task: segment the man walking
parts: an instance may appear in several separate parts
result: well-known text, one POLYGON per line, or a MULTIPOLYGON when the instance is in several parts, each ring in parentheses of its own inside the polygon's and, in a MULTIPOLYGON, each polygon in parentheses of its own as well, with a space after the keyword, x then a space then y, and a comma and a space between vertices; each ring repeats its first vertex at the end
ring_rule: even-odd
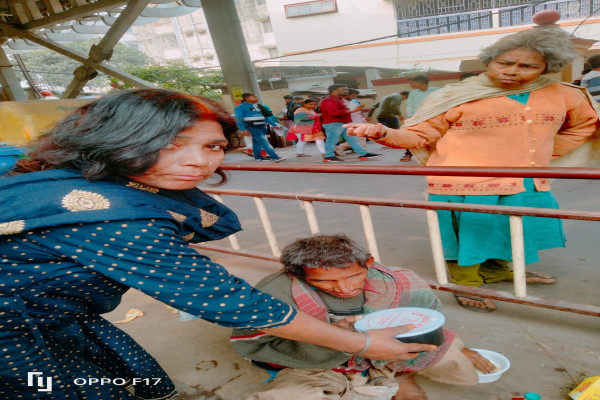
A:
POLYGON ((403 100, 403 96, 397 93, 392 93, 385 96, 378 102, 371 106, 368 115, 370 118, 377 109, 376 117, 378 122, 387 127, 397 129, 400 127, 400 120, 401 112, 400 107, 403 100))
POLYGON ((378 154, 370 153, 361 147, 360 143, 356 137, 347 135, 346 130, 343 125, 351 122, 351 113, 362 110, 362 105, 349 110, 345 105, 342 98, 348 94, 347 86, 340 84, 329 85, 328 91, 329 95, 322 101, 320 106, 323 122, 323 127, 327 136, 325 146, 326 153, 323 162, 343 162, 343 160, 335 156, 335 147, 338 143, 340 136, 344 138, 355 152, 359 155, 359 159, 364 160, 381 156, 378 154))
MULTIPOLYGON (((357 98, 360 92, 356 89, 352 88, 348 88, 348 94, 344 96, 343 101, 347 109, 354 109, 361 105, 360 101, 357 98)), ((352 123, 367 123, 370 119, 366 119, 363 115, 364 109, 362 108, 358 111, 354 112, 350 114, 352 123)), ((351 148, 348 142, 344 141, 344 142, 336 146, 335 150, 337 154, 341 154, 346 151, 351 153, 355 152, 351 148)), ((364 137, 358 137, 359 142, 364 149, 367 150, 367 139, 364 137)))
POLYGON ((293 102, 293 97, 290 95, 286 95, 282 97, 284 98, 285 104, 281 111, 280 110, 281 118, 280 118, 282 121, 284 126, 288 129, 290 128, 293 123, 293 120, 288 119, 288 107, 291 102, 293 102))
POLYGON ((286 159, 278 156, 268 141, 266 136, 267 132, 267 124, 274 126, 281 126, 273 121, 275 118, 266 118, 267 109, 258 103, 258 96, 252 93, 243 93, 242 98, 243 102, 235 108, 235 117, 238 128, 244 136, 252 136, 252 147, 254 159, 258 161, 268 160, 261 156, 261 150, 264 149, 272 161, 277 163, 286 159))
MULTIPOLYGON (((409 118, 416 112, 425 98, 434 91, 439 89, 439 87, 429 87, 429 78, 424 75, 418 75, 407 79, 410 81, 411 88, 415 89, 408 94, 406 111, 409 118)), ((410 161, 412 157, 412 153, 407 149, 404 157, 400 161, 406 162, 410 161)))

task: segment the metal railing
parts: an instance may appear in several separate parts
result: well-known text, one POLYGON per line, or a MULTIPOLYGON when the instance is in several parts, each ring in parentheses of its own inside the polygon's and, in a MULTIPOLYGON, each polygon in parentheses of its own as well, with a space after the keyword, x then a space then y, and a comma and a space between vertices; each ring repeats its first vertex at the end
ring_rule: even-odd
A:
MULTIPOLYGON (((235 234, 229 237, 231 250, 212 245, 193 245, 198 248, 278 262, 280 251, 263 198, 272 198, 302 202, 312 235, 319 233, 319 225, 313 205, 314 202, 349 204, 357 204, 359 208, 368 248, 375 260, 381 261, 370 211, 371 206, 414 208, 426 210, 427 220, 437 282, 428 282, 432 288, 457 293, 474 295, 504 301, 600 317, 600 307, 546 298, 528 296, 526 290, 526 276, 522 217, 527 216, 557 218, 572 220, 600 221, 600 212, 589 211, 524 207, 495 206, 472 204, 406 200, 384 200, 377 198, 363 198, 340 196, 310 195, 306 194, 222 189, 203 189, 206 193, 211 194, 219 201, 223 202, 222 196, 240 196, 253 198, 269 243, 272 255, 268 255, 242 250, 235 234), (453 284, 448 282, 437 215, 437 210, 465 211, 508 215, 511 235, 514 279, 514 294, 475 287, 453 284)), ((224 164, 222 168, 228 170, 292 172, 335 173, 393 175, 464 176, 497 177, 522 177, 576 179, 600 179, 600 169, 594 168, 496 168, 367 166, 345 165, 326 166, 318 165, 270 165, 241 163, 243 164, 224 164)))

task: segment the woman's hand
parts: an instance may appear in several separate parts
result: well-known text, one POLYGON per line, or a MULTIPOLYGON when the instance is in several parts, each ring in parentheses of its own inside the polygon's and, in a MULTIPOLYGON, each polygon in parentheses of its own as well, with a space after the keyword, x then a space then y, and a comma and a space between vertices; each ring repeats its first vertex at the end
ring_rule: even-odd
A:
POLYGON ((299 311, 295 318, 287 325, 271 328, 259 329, 264 333, 289 339, 315 344, 348 353, 354 353, 361 352, 360 357, 361 356, 376 360, 397 361, 415 358, 418 352, 436 350, 437 346, 415 343, 403 343, 397 340, 395 336, 415 328, 415 325, 407 325, 390 328, 368 331, 370 344, 364 352, 360 351, 367 345, 367 339, 363 332, 353 332, 313 318, 299 311))
POLYGON ((368 349, 360 354, 360 356, 375 360, 398 361, 408 360, 417 357, 419 352, 438 350, 437 346, 433 345, 416 343, 405 343, 401 342, 395 338, 396 335, 415 329, 415 325, 404 325, 397 327, 373 330, 369 330, 368 333, 371 339, 371 343, 368 349))
POLYGON ((473 350, 466 348, 462 348, 462 352, 473 364, 475 368, 484 373, 490 373, 497 369, 497 367, 479 353, 473 350))
POLYGON ((343 127, 347 129, 347 134, 353 136, 372 138, 376 139, 386 134, 389 129, 380 123, 375 125, 366 123, 351 123, 349 124, 345 124, 343 127))
POLYGON ((363 316, 361 315, 352 315, 354 316, 349 316, 342 319, 331 324, 346 330, 354 331, 354 323, 359 320, 363 318, 363 316))

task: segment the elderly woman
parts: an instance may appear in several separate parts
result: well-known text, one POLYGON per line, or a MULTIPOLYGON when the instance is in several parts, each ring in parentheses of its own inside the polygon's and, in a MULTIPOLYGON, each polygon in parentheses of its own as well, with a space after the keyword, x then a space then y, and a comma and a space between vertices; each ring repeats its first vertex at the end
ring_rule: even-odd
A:
MULTIPOLYGON (((569 35, 552 24, 524 31, 503 38, 483 51, 480 57, 487 67, 486 73, 445 87, 428 96, 416 114, 399 129, 390 129, 380 125, 347 125, 350 134, 369 137, 381 144, 396 148, 410 148, 430 156, 425 165, 438 167, 453 166, 496 167, 547 167, 552 159, 565 155, 589 139, 598 127, 598 115, 586 93, 567 84, 558 83, 541 75, 562 70, 575 56, 569 35)), ((508 216, 493 214, 439 211, 444 253, 453 282, 473 286, 489 283, 512 280, 513 276, 508 264, 511 260, 511 252, 508 216)), ((429 199, 433 201, 550 208, 558 208, 547 178, 443 177, 428 176, 429 199)), ((525 217, 524 221, 526 264, 539 261, 538 250, 564 246, 565 240, 560 219, 525 217)), ((492 311, 496 306, 488 299, 459 295, 457 299, 460 305, 475 311, 492 311)), ((529 272, 526 280, 531 283, 552 284, 555 280, 546 275, 529 272)))
POLYGON ((100 316, 118 306, 122 294, 132 287, 184 311, 224 326, 256 329, 270 334, 382 359, 407 360, 436 346, 402 344, 392 337, 407 327, 364 334, 337 328, 307 316, 275 298, 261 292, 189 247, 190 243, 220 239, 241 229, 234 213, 195 187, 216 173, 224 178, 223 172, 218 169, 236 131, 235 120, 218 105, 209 100, 165 90, 145 89, 120 92, 77 109, 34 144, 35 151, 17 164, 10 177, 0 178, 0 201, 4 207, 0 222, 0 343, 5 367, 0 372, 0 399, 50 398, 55 399, 173 399, 178 396, 172 383, 154 359, 132 339, 100 316), (97 384, 77 385, 76 378, 97 378, 97 384), (125 389, 133 384, 133 393, 125 389))

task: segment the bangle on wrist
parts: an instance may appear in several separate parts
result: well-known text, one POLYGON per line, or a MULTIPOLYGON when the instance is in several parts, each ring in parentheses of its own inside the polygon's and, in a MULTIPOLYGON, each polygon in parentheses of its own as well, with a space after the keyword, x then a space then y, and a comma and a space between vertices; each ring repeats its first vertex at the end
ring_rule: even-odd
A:
POLYGON ((358 331, 361 333, 365 336, 366 340, 364 347, 358 352, 354 353, 348 353, 344 352, 345 354, 352 355, 359 355, 363 353, 369 348, 371 343, 371 339, 367 331, 358 331))

